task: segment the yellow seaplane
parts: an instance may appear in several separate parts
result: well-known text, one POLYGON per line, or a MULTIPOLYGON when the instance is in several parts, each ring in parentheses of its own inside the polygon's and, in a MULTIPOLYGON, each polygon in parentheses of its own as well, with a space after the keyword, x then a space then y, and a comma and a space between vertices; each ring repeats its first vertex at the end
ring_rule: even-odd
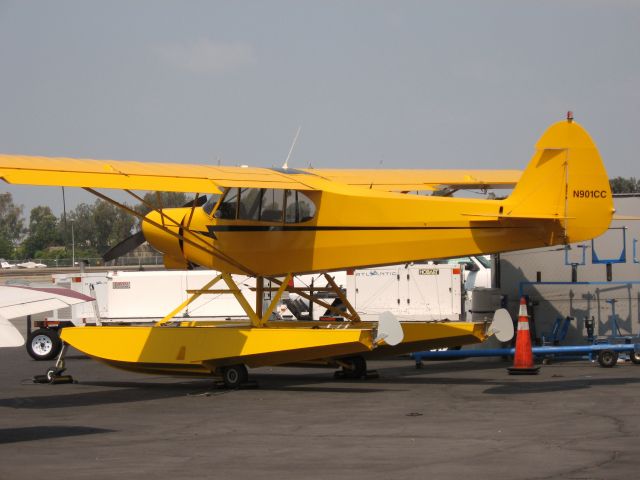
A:
MULTIPOLYGON (((417 322, 398 324, 391 315, 382 315, 379 322, 362 322, 328 272, 350 268, 399 264, 422 260, 476 255, 563 244, 594 238, 606 231, 615 213, 608 178, 596 146, 586 131, 571 116, 549 127, 536 144, 534 156, 525 170, 355 170, 233 167, 0 155, 0 177, 9 184, 79 187, 141 218, 142 231, 113 250, 123 251, 145 240, 162 253, 167 268, 205 267, 221 272, 154 326, 113 326, 65 328, 61 335, 64 342, 111 366, 140 372, 221 376, 226 386, 237 386, 247 380, 247 367, 315 362, 342 367, 345 375, 360 376, 366 372, 366 358, 480 342, 493 332, 485 322, 417 322), (295 274, 324 272, 329 287, 345 303, 344 322, 328 321, 295 322, 271 320, 275 306, 285 291, 293 291, 330 310, 335 307, 289 284, 295 274), (190 323, 176 317, 189 302, 202 295, 223 293, 233 294, 246 313, 246 322, 190 323), (105 193, 103 189, 120 189, 142 202, 140 191, 175 191, 196 193, 193 202, 182 208, 157 208, 144 216, 105 193), (453 197, 452 192, 470 188, 513 188, 509 196, 497 199, 453 197), (256 278, 255 301, 242 295, 231 274, 251 275, 256 278), (271 301, 263 301, 265 289, 273 293, 271 301)), ((64 366, 60 358, 50 377, 59 374, 64 366)))

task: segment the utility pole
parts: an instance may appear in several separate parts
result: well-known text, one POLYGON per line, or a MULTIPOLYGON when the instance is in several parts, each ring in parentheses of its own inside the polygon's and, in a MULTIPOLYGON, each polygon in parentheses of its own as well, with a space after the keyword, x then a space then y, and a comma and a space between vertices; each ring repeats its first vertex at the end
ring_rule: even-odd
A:
POLYGON ((72 267, 76 266, 75 265, 75 246, 74 227, 74 223, 75 222, 71 221, 71 233, 72 253, 72 267))

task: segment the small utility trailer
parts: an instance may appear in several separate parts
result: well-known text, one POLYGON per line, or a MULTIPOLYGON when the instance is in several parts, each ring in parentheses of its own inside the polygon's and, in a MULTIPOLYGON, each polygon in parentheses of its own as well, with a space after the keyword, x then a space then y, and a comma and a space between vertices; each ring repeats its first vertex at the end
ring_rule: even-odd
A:
MULTIPOLYGON (((531 348, 535 357, 551 358, 567 356, 589 355, 590 358, 596 357, 599 364, 603 367, 609 368, 615 366, 621 353, 628 354, 631 361, 635 364, 640 364, 640 343, 594 343, 589 345, 569 346, 540 346, 531 348)), ((509 357, 515 355, 515 348, 498 348, 496 349, 477 349, 461 350, 429 351, 417 352, 410 355, 416 361, 416 368, 422 368, 422 360, 442 360, 475 357, 509 357)), ((636 342, 640 342, 640 338, 635 337, 636 342)))

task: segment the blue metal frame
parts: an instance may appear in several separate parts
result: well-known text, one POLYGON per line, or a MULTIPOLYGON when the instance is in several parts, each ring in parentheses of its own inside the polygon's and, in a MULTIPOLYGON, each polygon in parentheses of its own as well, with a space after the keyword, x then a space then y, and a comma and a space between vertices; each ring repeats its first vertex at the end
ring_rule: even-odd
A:
POLYGON ((595 244, 595 239, 591 239, 592 253, 592 264, 605 264, 626 263, 626 226, 621 227, 616 227, 608 229, 610 230, 622 230, 622 235, 623 245, 621 254, 619 258, 607 259, 600 259, 596 253, 595 244))
MULTIPOLYGON (((594 285, 604 285, 608 286, 615 285, 625 286, 640 285, 640 281, 597 281, 575 282, 559 282, 537 282, 521 281, 519 284, 519 293, 518 298, 524 297, 524 287, 532 285, 581 285, 585 286, 594 285)), ((605 302, 610 304, 612 308, 612 312, 611 316, 612 320, 612 335, 608 337, 610 340, 634 338, 640 338, 640 332, 636 335, 621 335, 617 319, 617 315, 615 311, 615 303, 618 301, 614 299, 605 299, 605 302)))
POLYGON ((582 259, 580 263, 573 262, 569 262, 569 255, 568 253, 570 249, 570 245, 565 245, 564 250, 564 262, 565 266, 569 266, 576 265, 582 266, 586 265, 586 249, 589 247, 583 243, 575 246, 582 249, 582 259))
POLYGON ((638 239, 636 238, 634 238, 632 243, 633 257, 633 263, 637 263, 636 264, 640 263, 640 262, 637 257, 637 249, 638 239))
MULTIPOLYGON (((534 356, 544 356, 552 354, 560 355, 575 354, 592 354, 604 350, 610 350, 618 352, 636 353, 640 353, 640 344, 635 343, 615 344, 603 343, 599 344, 576 346, 556 346, 532 347, 532 352, 534 356)), ((411 358, 419 362, 423 359, 447 359, 473 357, 484 357, 513 356, 515 353, 515 348, 500 348, 498 349, 480 349, 460 350, 430 351, 416 352, 411 354, 411 358)))
POLYGON ((586 285, 584 286, 593 285, 605 285, 609 286, 614 285, 640 285, 640 281, 589 281, 577 282, 555 281, 545 281, 541 282, 529 281, 522 281, 519 283, 518 298, 524 295, 523 291, 525 286, 536 285, 586 285))

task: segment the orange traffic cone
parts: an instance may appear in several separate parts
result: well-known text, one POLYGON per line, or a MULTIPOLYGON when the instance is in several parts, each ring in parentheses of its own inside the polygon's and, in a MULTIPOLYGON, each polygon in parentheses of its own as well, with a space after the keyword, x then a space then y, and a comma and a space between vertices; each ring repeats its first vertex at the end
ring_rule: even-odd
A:
POLYGON ((512 367, 508 368, 509 374, 524 374, 533 375, 538 374, 540 367, 536 367, 534 364, 529 325, 526 301, 524 297, 521 297, 520 306, 517 333, 515 349, 514 362, 512 367))

